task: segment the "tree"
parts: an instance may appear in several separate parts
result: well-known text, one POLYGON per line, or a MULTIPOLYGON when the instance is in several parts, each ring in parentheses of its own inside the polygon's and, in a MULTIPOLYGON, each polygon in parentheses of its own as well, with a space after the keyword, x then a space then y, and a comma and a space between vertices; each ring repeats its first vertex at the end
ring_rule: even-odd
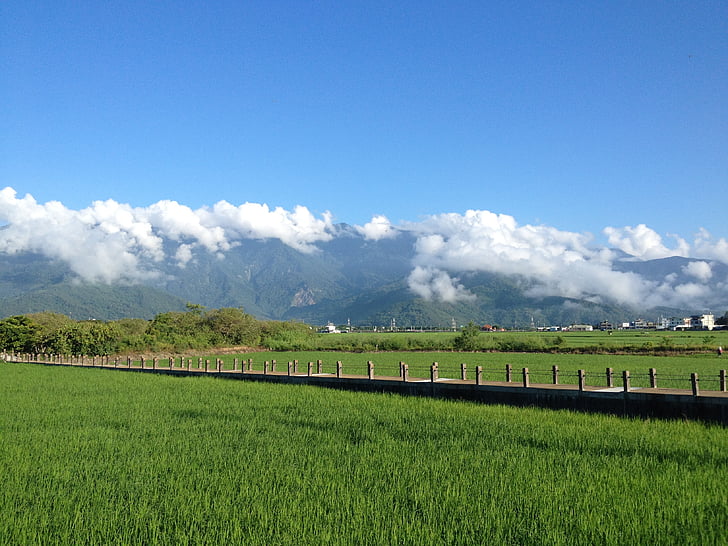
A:
POLYGON ((189 347, 202 346, 206 346, 209 336, 209 331, 203 318, 196 309, 188 312, 178 312, 176 311, 158 314, 151 322, 147 332, 154 341, 169 344, 189 347))
POLYGON ((117 324, 98 321, 84 321, 74 323, 56 330, 46 341, 47 350, 54 353, 82 355, 108 355, 117 351, 120 344, 121 332, 117 324))
POLYGON ((74 320, 67 316, 59 313, 44 311, 45 312, 31 313, 24 315, 38 325, 41 329, 41 335, 44 336, 49 334, 58 329, 74 323, 74 320))
POLYGON ((205 316, 205 320, 213 335, 213 342, 231 345, 257 345, 260 340, 260 323, 252 316, 244 313, 242 309, 232 308, 222 308, 208 312, 205 316))
POLYGON ((477 339, 480 332, 480 328, 474 322, 470 321, 466 326, 462 328, 460 334, 454 339, 454 346, 456 350, 463 351, 473 351, 478 348, 477 339))
POLYGON ((28 317, 17 315, 0 321, 0 349, 17 353, 25 352, 30 353, 36 352, 37 346, 40 339, 40 326, 28 317))
POLYGON ((201 315, 205 308, 204 306, 200 304, 195 304, 187 301, 186 306, 188 312, 192 313, 199 316, 201 315))

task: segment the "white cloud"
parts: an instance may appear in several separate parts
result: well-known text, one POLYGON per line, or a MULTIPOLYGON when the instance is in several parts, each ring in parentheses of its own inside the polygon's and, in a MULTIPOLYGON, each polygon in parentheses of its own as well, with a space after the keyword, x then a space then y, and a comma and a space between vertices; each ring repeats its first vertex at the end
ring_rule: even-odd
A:
POLYGON ((728 242, 725 238, 721 238, 716 241, 714 241, 710 233, 706 230, 701 228, 695 237, 693 256, 697 257, 716 260, 728 264, 728 242))
POLYGON ((397 235, 397 230, 392 225, 386 216, 380 215, 373 216, 371 221, 362 226, 355 226, 355 229, 363 236, 367 239, 376 241, 381 239, 393 237, 397 235))
POLYGON ((476 297, 466 290, 463 285, 459 283, 457 278, 452 278, 445 272, 434 268, 417 266, 413 269, 408 278, 408 284, 411 290, 417 295, 427 300, 433 299, 451 303, 466 300, 471 300, 476 297))
POLYGON ((279 207, 271 211, 266 204, 246 203, 236 206, 222 200, 210 208, 204 208, 197 212, 202 222, 207 226, 217 225, 231 236, 237 239, 279 239, 284 243, 302 252, 311 252, 315 250, 315 243, 332 239, 332 215, 326 212, 321 219, 317 219, 306 207, 296 206, 292 212, 279 207))
POLYGON ((149 222, 160 235, 177 242, 186 242, 190 244, 199 245, 211 252, 230 250, 231 244, 228 240, 224 228, 210 223, 204 224, 200 213, 174 201, 162 200, 146 208, 134 209, 137 215, 149 222))
POLYGON ((316 242, 330 240, 332 236, 331 214, 327 213, 319 220, 304 207, 296 207, 292 212, 279 208, 271 210, 265 205, 247 203, 238 207, 222 201, 212 206, 195 211, 174 201, 164 200, 145 208, 136 208, 110 200, 93 202, 90 207, 78 211, 70 210, 57 200, 40 205, 30 194, 19 199, 13 187, 0 190, 0 223, 6 224, 0 233, 0 252, 11 253, 31 251, 64 261, 81 279, 110 283, 117 281, 138 281, 159 275, 154 264, 165 259, 164 240, 178 244, 171 252, 178 265, 183 266, 192 261, 194 248, 199 247, 220 255, 235 246, 240 239, 252 238, 259 239, 275 238, 302 252, 314 251, 316 242))
POLYGON ((684 240, 675 236, 678 245, 676 249, 670 249, 663 244, 661 236, 644 224, 640 224, 636 227, 626 226, 622 228, 606 227, 603 231, 607 237, 610 245, 640 259, 657 259, 672 256, 687 256, 689 248, 684 240))
MULTIPOLYGON (((564 231, 548 226, 518 225, 513 217, 486 211, 471 211, 461 214, 445 214, 432 216, 417 224, 409 224, 405 227, 417 235, 415 267, 409 279, 410 288, 421 297, 436 297, 433 280, 469 272, 488 272, 521 276, 531 283, 530 294, 539 296, 554 295, 584 299, 596 302, 615 302, 623 304, 690 306, 697 301, 707 301, 712 295, 691 285, 674 285, 677 276, 667 278, 660 282, 646 279, 637 274, 619 271, 613 266, 617 255, 608 249, 590 247, 590 235, 564 231)), ((641 259, 650 259, 676 255, 689 255, 690 248, 685 241, 676 236, 676 249, 667 248, 658 234, 643 224, 634 228, 605 228, 610 242, 619 249, 641 259)), ((710 267, 706 262, 694 262, 701 265, 689 265, 686 272, 702 280, 709 279, 710 267)), ((460 285, 461 293, 466 293, 464 286, 460 285)), ((714 294, 725 299, 726 295, 714 294)))
POLYGON ((597 259, 601 257, 586 247, 590 237, 580 234, 560 231, 546 226, 518 226, 513 216, 499 215, 486 211, 467 211, 464 215, 448 214, 432 216, 418 224, 409 224, 407 228, 417 235, 415 265, 431 266, 450 271, 487 271, 528 276, 550 275, 559 264, 579 262, 592 255, 597 259))
POLYGON ((192 246, 188 244, 181 244, 178 248, 175 254, 175 259, 179 267, 183 268, 191 261, 193 257, 192 246))
POLYGON ((16 199, 16 193, 11 187, 0 190, 0 218, 8 222, 0 238, 0 252, 15 253, 29 251, 41 253, 51 258, 65 261, 72 270, 84 279, 103 282, 112 282, 118 280, 138 280, 155 276, 154 271, 142 265, 141 259, 161 260, 161 239, 150 234, 150 227, 128 216, 129 209, 120 208, 112 202, 98 202, 81 211, 71 211, 55 200, 40 206, 29 194, 21 199, 16 199))
POLYGON ((709 263, 702 261, 698 261, 694 262, 691 262, 682 268, 682 271, 686 274, 692 276, 701 281, 706 282, 712 277, 712 269, 709 263))

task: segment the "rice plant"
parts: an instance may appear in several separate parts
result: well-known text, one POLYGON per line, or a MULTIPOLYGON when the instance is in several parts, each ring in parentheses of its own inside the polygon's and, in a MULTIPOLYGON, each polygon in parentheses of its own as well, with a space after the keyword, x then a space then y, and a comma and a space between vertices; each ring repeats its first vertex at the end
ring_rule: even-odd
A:
POLYGON ((728 523, 728 433, 724 428, 689 422, 641 421, 605 416, 317 389, 313 387, 226 381, 209 376, 188 378, 114 372, 109 370, 0 363, 0 492, 0 535, 7 544, 484 544, 699 544, 722 544, 728 523))

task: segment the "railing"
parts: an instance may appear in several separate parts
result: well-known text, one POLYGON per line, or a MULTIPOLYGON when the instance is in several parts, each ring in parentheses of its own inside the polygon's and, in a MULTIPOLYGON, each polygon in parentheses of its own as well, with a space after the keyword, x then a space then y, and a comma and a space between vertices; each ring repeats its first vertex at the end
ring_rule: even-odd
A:
POLYGON ((365 366, 358 364, 345 367, 342 361, 325 363, 321 360, 304 364, 295 359, 282 366, 275 359, 255 363, 252 358, 244 359, 234 358, 227 362, 220 358, 214 359, 195 357, 144 358, 74 355, 24 354, 0 353, 0 358, 7 361, 150 370, 165 370, 213 373, 242 373, 315 376, 326 375, 342 378, 346 376, 351 378, 386 379, 397 379, 404 382, 419 381, 453 381, 470 382, 476 385, 495 384, 528 388, 549 385, 571 388, 576 386, 579 391, 594 390, 610 390, 628 392, 639 389, 651 389, 655 391, 683 390, 692 392, 693 396, 699 396, 701 391, 727 392, 726 370, 720 370, 718 374, 699 377, 697 373, 683 374, 659 374, 655 368, 651 368, 645 373, 636 373, 625 370, 618 374, 611 368, 606 368, 603 373, 588 372, 584 370, 564 371, 555 365, 548 369, 513 368, 510 363, 501 368, 492 368, 480 366, 470 367, 464 362, 458 367, 448 366, 442 369, 439 363, 410 365, 403 362, 375 366, 374 361, 367 361, 365 366))

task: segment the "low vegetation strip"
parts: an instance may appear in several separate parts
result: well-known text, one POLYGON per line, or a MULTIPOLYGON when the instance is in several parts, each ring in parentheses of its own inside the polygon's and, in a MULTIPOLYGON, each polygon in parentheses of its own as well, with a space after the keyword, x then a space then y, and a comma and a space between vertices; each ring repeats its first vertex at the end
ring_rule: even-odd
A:
POLYGON ((714 355, 720 347, 728 346, 728 330, 699 331, 625 330, 586 332, 480 332, 479 328, 471 323, 455 332, 376 331, 329 334, 319 334, 314 327, 296 322, 261 321, 237 308, 207 309, 190 304, 187 311, 161 313, 152 320, 126 319, 105 322, 96 320, 78 321, 60 314, 47 312, 15 316, 0 320, 0 350, 19 353, 92 354, 160 353, 181 354, 221 347, 247 346, 276 351, 339 351, 352 352, 413 351, 521 352, 559 354, 714 355))
POLYGON ((728 477, 728 433, 724 428, 691 422, 640 421, 603 416, 368 394, 259 383, 218 381, 207 375, 194 380, 171 376, 113 373, 91 368, 31 366, 0 362, 0 464, 4 470, 0 500, 0 534, 9 544, 215 544, 377 544, 493 543, 504 544, 718 544, 724 541, 728 507, 724 486, 728 477))

